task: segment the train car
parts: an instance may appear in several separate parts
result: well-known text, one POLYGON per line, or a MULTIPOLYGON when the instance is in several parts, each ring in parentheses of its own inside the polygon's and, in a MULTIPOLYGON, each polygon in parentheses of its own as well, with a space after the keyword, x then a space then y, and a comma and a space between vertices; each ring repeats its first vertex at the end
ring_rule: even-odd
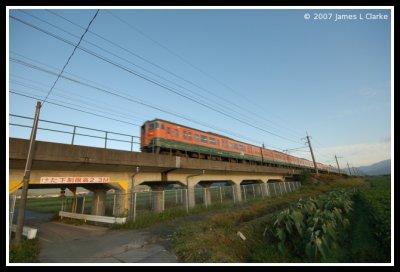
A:
POLYGON ((192 128, 160 119, 155 119, 150 121, 146 121, 141 127, 141 151, 160 154, 172 154, 180 156, 226 161, 238 161, 246 163, 256 163, 274 166, 313 169, 314 167, 312 162, 302 158, 298 158, 281 152, 252 145, 221 135, 192 128))
POLYGON ((221 160, 231 159, 253 161, 262 161, 261 150, 260 148, 238 141, 232 139, 228 137, 187 127, 174 123, 159 119, 155 119, 144 123, 141 128, 141 151, 146 152, 159 153, 163 154, 167 153, 180 155, 184 154, 190 157, 205 158, 221 160))

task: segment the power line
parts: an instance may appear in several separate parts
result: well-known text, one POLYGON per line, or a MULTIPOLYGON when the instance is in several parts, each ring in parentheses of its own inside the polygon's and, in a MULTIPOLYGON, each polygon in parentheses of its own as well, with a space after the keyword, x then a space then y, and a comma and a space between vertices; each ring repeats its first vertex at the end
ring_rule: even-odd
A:
MULTIPOLYGON (((131 51, 100 35, 99 35, 92 31, 90 33, 103 40, 113 45, 146 62, 162 70, 171 75, 175 76, 175 77, 184 81, 199 89, 204 91, 213 96, 218 98, 222 101, 226 103, 234 106, 235 108, 239 108, 247 112, 261 120, 264 120, 282 128, 293 131, 292 129, 288 128, 270 120, 262 117, 260 115, 250 111, 248 109, 230 101, 228 102, 226 97, 222 97, 218 95, 214 92, 212 92, 197 84, 180 76, 153 62, 143 57, 138 54, 131 51)), ((46 10, 50 13, 76 26, 80 28, 84 28, 82 26, 55 12, 50 10, 46 10)), ((214 102, 221 106, 221 104, 214 101, 214 102)), ((233 111, 238 112, 231 108, 229 109, 233 111)), ((132 64, 136 66, 138 65, 132 64)), ((298 138, 300 137, 295 136, 298 138)))
POLYGON ((301 147, 289 149, 281 150, 284 152, 293 151, 301 149, 302 149, 306 148, 304 147, 305 146, 301 147))
MULTIPOLYGON (((206 101, 214 103, 219 106, 223 108, 227 108, 233 112, 234 112, 240 116, 242 116, 242 114, 235 110, 222 105, 222 104, 215 101, 211 101, 206 97, 202 95, 190 90, 183 86, 172 81, 153 72, 143 67, 117 55, 97 45, 96 44, 86 40, 85 42, 111 55, 136 67, 143 70, 148 73, 168 82, 181 88, 182 89, 186 90, 191 93, 200 97, 203 99, 206 99, 206 101)), ((31 14, 24 11, 20 11, 40 21, 45 23, 66 33, 74 37, 78 37, 78 36, 55 25, 34 15, 31 14)), ((84 27, 79 26, 81 25, 76 24, 60 15, 57 14, 53 12, 51 12, 51 13, 61 17, 62 18, 67 21, 84 29, 84 27)), ((102 37, 91 31, 88 32, 91 33, 103 39, 102 37)), ((112 44, 118 46, 114 42, 108 41, 112 44)), ((153 65, 157 65, 150 62, 153 65)), ((168 72, 165 68, 164 70, 168 72)), ((212 92, 206 91, 210 93, 212 92)), ((107 42, 108 40, 105 39, 107 42)), ((176 76, 178 75, 173 74, 176 76)))
MULTIPOLYGON (((183 94, 179 91, 171 87, 146 76, 130 69, 122 65, 104 57, 92 51, 81 46, 78 47, 78 48, 98 58, 127 72, 139 77, 156 85, 180 96, 193 102, 209 109, 213 111, 221 114, 227 117, 235 120, 241 123, 267 133, 280 138, 286 140, 296 143, 298 142, 278 134, 259 127, 254 125, 247 121, 245 121, 225 112, 198 100, 185 94, 183 94)), ((73 43, 45 30, 39 28, 40 31, 45 31, 45 33, 69 44, 73 44, 73 43)), ((35 25, 34 28, 39 29, 35 25)))
POLYGON ((71 59, 75 52, 89 28, 93 21, 96 17, 99 11, 99 9, 98 9, 95 14, 93 18, 92 18, 77 44, 75 46, 72 53, 71 54, 67 60, 61 71, 54 82, 48 93, 42 103, 44 105, 48 97, 52 91, 54 87, 58 81, 61 75, 71 59))
MULTIPOLYGON (((129 119, 125 114, 125 116, 121 114, 115 114, 115 113, 102 110, 98 110, 99 106, 95 106, 94 105, 95 109, 91 108, 92 111, 93 110, 99 112, 104 113, 108 115, 112 115, 121 118, 125 119, 129 119)), ((81 107, 83 106, 79 105, 72 103, 55 99, 50 99, 54 102, 58 102, 64 104, 68 104, 74 106, 81 107)), ((18 90, 14 88, 11 88, 15 91, 18 91, 25 94, 31 95, 31 93, 18 90)), ((86 109, 90 109, 90 108, 91 107, 86 105, 88 103, 84 101, 83 103, 85 103, 85 106, 84 106, 86 109)), ((76 99, 74 99, 78 102, 83 102, 76 99)), ((39 89, 40 90, 36 89, 36 90, 41 91, 43 91, 39 89)), ((139 125, 137 124, 137 126, 141 126, 139 125)), ((71 98, 66 97, 69 99, 71 98)))
MULTIPOLYGON (((89 114, 99 117, 104 118, 115 121, 123 123, 140 127, 141 125, 136 124, 120 120, 113 118, 108 117, 103 115, 101 115, 94 113, 71 107, 67 106, 52 102, 47 101, 47 103, 61 107, 67 108, 73 110, 89 114)), ((10 93, 32 99, 36 100, 39 98, 32 96, 23 94, 13 90, 14 89, 10 89, 10 93)))
MULTIPOLYGON (((118 20, 137 32, 143 36, 159 46, 171 54, 179 59, 183 62, 190 66, 204 75, 210 78, 227 89, 249 102, 251 104, 258 107, 259 108, 261 108, 261 106, 248 99, 247 97, 242 95, 226 84, 222 82, 213 76, 201 69, 189 61, 178 54, 174 52, 166 46, 156 40, 147 34, 131 24, 124 20, 120 17, 112 12, 108 10, 105 10, 106 13, 108 13, 118 20)), ((284 128, 286 127, 284 127, 279 124, 269 120, 268 121, 277 125, 284 128)), ((292 131, 299 135, 301 134, 297 132, 292 129, 288 128, 285 129, 287 129, 292 131)), ((268 119, 260 118, 266 120, 268 119)), ((276 116, 278 115, 273 114, 276 116)))
MULTIPOLYGON (((190 122, 194 123, 225 133, 244 139, 248 140, 252 142, 257 142, 257 141, 230 131, 219 128, 200 121, 189 118, 181 114, 172 112, 146 102, 113 92, 84 82, 73 78, 62 75, 61 77, 77 84, 79 84, 110 95, 115 96, 122 99, 147 107, 154 109, 173 116, 186 120, 190 122)), ((42 72, 55 75, 56 73, 52 71, 43 68, 26 62, 25 61, 12 58, 10 58, 10 61, 23 65, 32 69, 35 69, 42 72)), ((277 149, 282 149, 277 147, 273 147, 277 149)), ((272 147, 272 145, 268 145, 272 147)))
MULTIPOLYGON (((85 52, 102 60, 118 68, 143 79, 169 91, 189 100, 193 102, 209 109, 213 111, 235 120, 241 123, 267 133, 275 136, 282 139, 293 142, 298 143, 298 142, 283 136, 277 134, 267 130, 254 125, 248 122, 226 113, 220 110, 214 108, 204 103, 200 102, 193 98, 181 93, 173 88, 159 82, 151 78, 145 76, 111 60, 85 48, 80 46, 76 48, 78 48, 85 52)), ((22 20, 13 16, 9 16, 12 18, 24 24, 40 31, 59 40, 71 45, 75 45, 73 43, 61 37, 32 24, 22 20)))
MULTIPOLYGON (((100 106, 99 104, 91 103, 93 100, 92 98, 90 101, 81 100, 74 97, 67 96, 58 94, 57 96, 62 98, 66 98, 73 101, 80 102, 85 104, 85 107, 89 107, 86 105, 91 105, 96 108, 96 111, 102 112, 119 117, 121 117, 127 119, 135 119, 142 122, 144 121, 144 118, 138 118, 134 116, 130 115, 130 113, 122 112, 118 111, 113 108, 112 109, 108 108, 109 109, 109 111, 105 111, 99 110, 100 106)), ((13 83, 30 89, 35 90, 46 93, 47 91, 36 86, 18 82, 14 82, 11 79, 10 83, 13 83)), ((68 92, 66 90, 58 88, 53 88, 56 90, 60 90, 64 92, 68 92)), ((87 99, 87 97, 80 96, 75 94, 74 96, 76 96, 87 99)), ((101 105, 101 109, 108 109, 103 105, 101 105)), ((36 83, 36 84, 41 85, 47 87, 47 85, 43 84, 36 83)), ((67 103, 69 102, 58 101, 63 103, 67 103)), ((25 80, 30 81, 30 80, 25 79, 25 80)), ((55 98, 54 101, 56 101, 55 98)))

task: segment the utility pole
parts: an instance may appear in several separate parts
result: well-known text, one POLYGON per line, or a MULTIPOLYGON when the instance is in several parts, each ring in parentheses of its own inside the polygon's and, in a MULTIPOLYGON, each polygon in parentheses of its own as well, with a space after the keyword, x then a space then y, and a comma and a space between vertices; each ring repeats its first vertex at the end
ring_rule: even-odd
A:
POLYGON ((313 152, 310 140, 310 138, 307 133, 306 139, 307 137, 308 145, 310 149, 311 154, 314 165, 315 171, 318 176, 319 174, 317 166, 313 152))
POLYGON ((357 175, 357 173, 354 167, 352 167, 353 173, 355 175, 357 175))
POLYGON ((351 172, 348 162, 347 163, 349 174, 350 176, 351 174, 351 172))
POLYGON ((340 176, 340 169, 339 164, 337 160, 336 153, 335 156, 336 163, 338 166, 339 174, 340 176))
POLYGON ((262 161, 262 165, 264 165, 263 149, 265 148, 264 143, 262 144, 262 148, 260 148, 261 152, 262 161))
POLYGON ((34 151, 36 135, 38 124, 41 105, 41 101, 38 101, 36 107, 35 116, 31 134, 29 147, 27 159, 23 179, 23 184, 19 207, 16 231, 15 241, 18 246, 21 243, 22 237, 23 228, 25 216, 26 201, 27 197, 30 175, 31 168, 34 151))

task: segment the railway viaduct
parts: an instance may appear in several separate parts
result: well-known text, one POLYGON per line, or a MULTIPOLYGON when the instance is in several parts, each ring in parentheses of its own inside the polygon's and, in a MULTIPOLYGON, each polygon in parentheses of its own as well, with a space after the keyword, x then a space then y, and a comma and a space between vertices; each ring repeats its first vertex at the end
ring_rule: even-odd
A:
MULTIPOLYGON (((121 192, 119 202, 119 214, 127 212, 130 192, 134 191, 137 185, 148 185, 153 191, 158 192, 153 200, 155 209, 160 211, 164 208, 160 205, 163 189, 170 184, 179 184, 187 188, 187 200, 189 208, 195 205, 194 187, 198 184, 208 189, 213 182, 224 181, 231 184, 237 201, 241 201, 241 185, 245 182, 264 183, 275 181, 281 181, 299 174, 298 170, 247 164, 197 159, 192 158, 108 149, 37 141, 36 143, 30 179, 29 188, 67 188, 74 192, 78 186, 91 190, 94 194, 92 214, 97 215, 104 215, 106 192, 111 189, 121 192)), ((29 140, 9 138, 9 192, 12 193, 21 188, 29 144, 29 140)), ((204 201, 208 201, 207 193, 204 201)))

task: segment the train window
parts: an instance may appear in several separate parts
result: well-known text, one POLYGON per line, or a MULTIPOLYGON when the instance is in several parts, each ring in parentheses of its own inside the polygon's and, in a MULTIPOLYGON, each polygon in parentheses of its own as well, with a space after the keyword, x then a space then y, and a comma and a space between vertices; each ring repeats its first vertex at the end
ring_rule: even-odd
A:
POLYGON ((192 136, 191 132, 188 132, 187 135, 187 139, 190 141, 192 141, 192 136))
POLYGON ((174 134, 175 132, 175 137, 179 137, 179 133, 177 129, 175 129, 174 134))
POLYGON ((167 134, 170 135, 171 133, 170 127, 167 127, 167 134))
POLYGON ((206 143, 207 143, 207 136, 202 135, 201 138, 201 142, 206 143))
POLYGON ((194 134, 194 140, 197 142, 199 142, 200 138, 199 140, 199 135, 198 134, 194 134))
POLYGON ((210 138, 209 141, 210 144, 215 145, 216 143, 215 138, 210 138))

